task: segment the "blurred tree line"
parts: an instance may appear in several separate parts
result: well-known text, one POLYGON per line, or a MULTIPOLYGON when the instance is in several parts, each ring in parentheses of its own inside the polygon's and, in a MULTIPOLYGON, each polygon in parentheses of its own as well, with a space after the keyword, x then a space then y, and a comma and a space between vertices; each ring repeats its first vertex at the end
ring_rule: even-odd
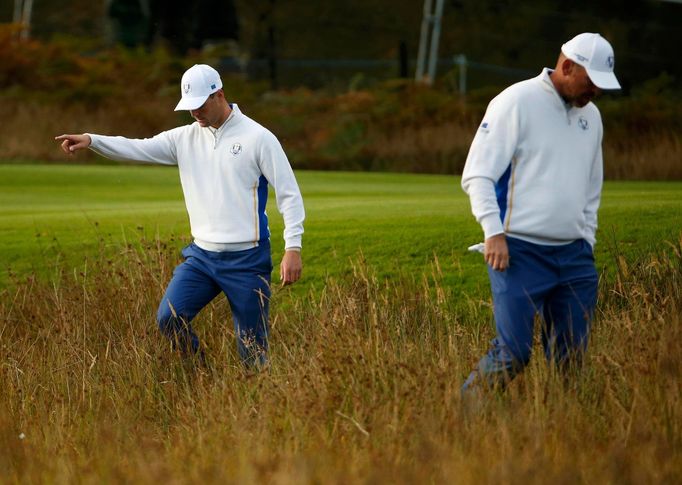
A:
POLYGON ((471 72, 466 97, 459 92, 456 67, 444 63, 433 87, 412 82, 412 71, 399 73, 397 60, 403 45, 414 61, 424 6, 418 1, 336 0, 321 2, 310 0, 228 0, 211 4, 202 0, 96 0, 70 0, 68 9, 55 0, 34 0, 30 36, 22 39, 19 26, 10 24, 14 9, 10 0, 0 0, 0 118, 12 121, 0 124, 0 160, 64 160, 51 138, 55 133, 87 131, 141 137, 191 121, 187 114, 171 111, 179 96, 178 80, 189 64, 206 62, 222 70, 226 94, 278 135, 298 168, 456 173, 461 171, 474 130, 489 100, 506 84, 538 74, 542 66, 554 66, 561 44, 581 31, 599 31, 613 43, 616 53, 616 72, 625 90, 597 101, 607 127, 605 139, 606 175, 612 178, 682 178, 682 64, 672 51, 682 44, 680 25, 682 4, 649 0, 628 2, 575 0, 571 1, 446 0, 439 58, 449 60, 461 53, 492 71, 471 72))
MULTIPOLYGON (((318 71, 334 68, 333 61, 354 60, 396 60, 403 44, 411 61, 416 57, 422 14, 422 2, 413 0, 296 0, 220 0, 69 0, 67 9, 59 0, 34 0, 31 35, 43 41, 67 34, 131 47, 165 45, 179 56, 218 43, 231 42, 232 48, 222 51, 226 57, 233 57, 242 67, 260 60, 268 68, 251 72, 259 75, 283 78, 286 85, 304 84, 316 78, 318 71), (283 61, 300 59, 332 62, 302 65, 296 73, 282 73, 283 61)), ((678 90, 682 85, 682 65, 675 51, 682 43, 682 3, 666 0, 637 0, 625 2, 618 0, 528 0, 521 2, 510 0, 445 0, 439 58, 449 61, 460 52, 475 61, 536 73, 542 66, 552 66, 563 42, 583 31, 598 31, 613 43, 616 53, 616 69, 626 92, 633 86, 666 73, 670 83, 678 90)), ((11 22, 13 4, 5 0, 0 5, 0 22, 11 22)), ((516 79, 482 78, 477 84, 507 84, 516 79)), ((389 72, 379 73, 383 77, 397 77, 398 69, 391 67, 389 72)), ((356 73, 338 68, 339 76, 351 76, 356 73)), ((439 73, 449 68, 447 61, 439 73)), ((355 66, 350 71, 363 71, 355 66)))

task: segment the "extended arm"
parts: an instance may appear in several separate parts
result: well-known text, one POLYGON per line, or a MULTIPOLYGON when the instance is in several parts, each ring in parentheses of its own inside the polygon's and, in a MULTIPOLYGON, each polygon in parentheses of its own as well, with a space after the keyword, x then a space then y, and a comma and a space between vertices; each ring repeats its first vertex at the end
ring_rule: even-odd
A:
POLYGON ((71 155, 77 151, 88 148, 110 159, 121 161, 137 161, 170 165, 177 164, 174 146, 170 132, 164 132, 148 139, 133 139, 117 136, 107 136, 91 134, 66 134, 55 137, 56 141, 61 141, 61 147, 64 152, 71 155))

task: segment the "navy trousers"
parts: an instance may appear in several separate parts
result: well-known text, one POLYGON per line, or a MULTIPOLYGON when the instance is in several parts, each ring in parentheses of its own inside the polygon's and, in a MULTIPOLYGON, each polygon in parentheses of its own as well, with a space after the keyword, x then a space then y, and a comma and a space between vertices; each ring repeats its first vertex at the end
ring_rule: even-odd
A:
POLYGON ((489 386, 504 385, 526 366, 530 360, 533 341, 535 315, 539 313, 542 317, 541 336, 546 358, 563 368, 570 362, 579 361, 586 348, 597 296, 598 278, 591 245, 582 239, 566 245, 552 246, 534 244, 513 238, 507 237, 511 265, 504 272, 495 271, 488 266, 497 334, 488 353, 483 357, 462 387, 463 392, 482 381, 489 386))
POLYGON ((270 252, 270 245, 267 241, 252 249, 232 252, 215 252, 203 250, 193 243, 183 249, 182 254, 186 260, 176 267, 157 312, 157 320, 161 331, 170 338, 174 346, 184 352, 194 354, 199 352, 199 340, 190 323, 196 314, 222 291, 227 297, 232 313, 239 355, 246 366, 266 364, 267 359, 268 337, 268 318, 272 264, 270 252))

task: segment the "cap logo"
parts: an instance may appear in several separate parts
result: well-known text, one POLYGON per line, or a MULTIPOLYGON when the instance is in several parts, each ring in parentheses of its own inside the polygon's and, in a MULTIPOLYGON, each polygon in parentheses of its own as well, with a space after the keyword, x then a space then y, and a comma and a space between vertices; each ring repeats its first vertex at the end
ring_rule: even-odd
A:
POLYGON ((579 125, 582 130, 587 130, 589 126, 587 119, 581 116, 580 118, 579 116, 578 123, 579 125))
POLYGON ((211 89, 216 89, 216 85, 214 84, 212 84, 211 87, 211 89))
POLYGON ((185 94, 189 94, 189 93, 191 90, 191 86, 189 82, 185 83, 184 83, 182 88, 183 88, 184 95, 185 94))
POLYGON ((606 65, 611 69, 613 69, 614 65, 614 56, 608 56, 606 60, 606 65))
POLYGON ((236 156, 240 154, 242 150, 242 145, 239 143, 234 143, 231 148, 230 151, 234 156, 236 156))
POLYGON ((589 59, 577 53, 575 53, 575 56, 579 61, 584 62, 588 62, 589 60, 589 59))

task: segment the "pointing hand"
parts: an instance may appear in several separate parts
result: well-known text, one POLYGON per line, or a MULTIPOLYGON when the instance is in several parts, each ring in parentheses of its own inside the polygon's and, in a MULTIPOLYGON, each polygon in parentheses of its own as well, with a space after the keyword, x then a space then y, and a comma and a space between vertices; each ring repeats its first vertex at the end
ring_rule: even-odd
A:
POLYGON ((55 137, 55 140, 62 141, 61 146, 62 150, 66 153, 70 155, 79 150, 88 148, 91 143, 91 139, 89 135, 83 135, 66 134, 55 137))

